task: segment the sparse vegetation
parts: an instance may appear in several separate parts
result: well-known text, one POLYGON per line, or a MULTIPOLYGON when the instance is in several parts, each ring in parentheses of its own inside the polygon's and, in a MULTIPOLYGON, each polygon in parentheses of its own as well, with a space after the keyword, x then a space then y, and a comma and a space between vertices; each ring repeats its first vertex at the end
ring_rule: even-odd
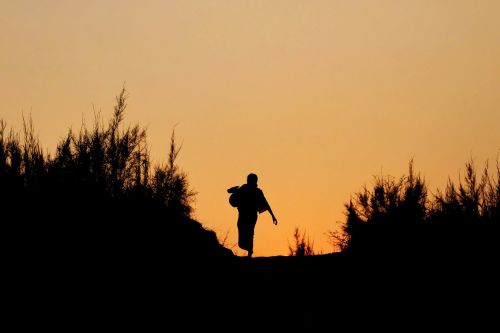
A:
POLYGON ((464 179, 460 178, 458 187, 450 180, 444 194, 440 191, 430 200, 424 179, 413 171, 413 161, 409 161, 409 175, 397 179, 387 176, 376 177, 374 186, 372 190, 365 188, 354 196, 346 206, 346 221, 343 227, 343 234, 331 232, 330 236, 333 242, 345 252, 358 253, 383 253, 395 255, 413 253, 427 254, 477 252, 484 254, 492 253, 499 250, 500 204, 500 169, 497 161, 496 176, 490 176, 487 164, 484 169, 481 178, 478 180, 473 161, 466 163, 466 173, 464 179))
POLYGON ((124 88, 117 97, 113 115, 107 126, 96 116, 92 129, 83 125, 78 134, 71 131, 58 143, 54 157, 43 153, 31 120, 24 120, 24 129, 22 138, 11 130, 8 134, 5 121, 0 121, 0 200, 3 214, 2 223, 10 228, 12 245, 31 255, 52 248, 52 255, 73 257, 77 254, 100 256, 112 255, 118 258, 170 256, 214 256, 230 252, 219 243, 215 233, 191 218, 193 193, 190 189, 186 175, 177 167, 176 160, 180 150, 172 133, 167 165, 152 166, 145 131, 139 125, 123 128, 127 95, 124 88))
MULTIPOLYGON (((10 245, 29 255, 47 254, 70 257, 76 255, 112 255, 156 258, 160 255, 218 256, 232 253, 224 247, 228 236, 219 241, 215 232, 208 230, 192 218, 192 204, 195 193, 190 189, 187 177, 175 163, 180 151, 172 131, 166 165, 153 165, 149 153, 146 131, 138 125, 123 128, 127 95, 124 88, 118 96, 111 120, 105 125, 97 114, 92 129, 83 124, 77 134, 70 130, 59 142, 53 156, 43 152, 31 119, 23 119, 23 133, 8 132, 6 123, 0 119, 0 199, 3 225, 9 232, 10 245)), ((346 219, 341 231, 327 233, 332 242, 340 251, 348 253, 385 253, 398 255, 408 253, 450 253, 471 252, 492 253, 499 251, 500 203, 500 167, 497 160, 495 171, 492 176, 487 163, 478 177, 473 161, 466 162, 464 175, 456 185, 450 180, 445 190, 439 191, 430 198, 425 180, 414 169, 413 161, 409 161, 409 173, 399 178, 382 175, 375 178, 373 189, 364 188, 353 196, 346 206, 346 219)), ((294 234, 294 244, 289 246, 289 256, 309 256, 315 254, 314 247, 305 233, 296 228, 294 234)))
POLYGON ((294 244, 289 246, 289 256, 311 256, 315 254, 314 245, 309 239, 306 235, 306 232, 301 233, 299 229, 295 227, 293 238, 294 236, 294 244))

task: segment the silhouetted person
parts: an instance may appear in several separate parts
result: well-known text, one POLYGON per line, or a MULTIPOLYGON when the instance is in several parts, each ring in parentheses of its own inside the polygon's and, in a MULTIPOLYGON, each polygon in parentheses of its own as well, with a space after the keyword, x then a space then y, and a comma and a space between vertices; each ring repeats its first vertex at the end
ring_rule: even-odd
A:
POLYGON ((238 246, 242 249, 248 251, 248 257, 251 257, 253 253, 253 245, 254 231, 258 216, 258 214, 267 211, 271 214, 274 223, 276 226, 278 222, 270 206, 261 189, 258 188, 257 184, 258 178, 256 174, 250 173, 247 177, 247 183, 241 186, 236 186, 229 189, 227 191, 236 195, 232 197, 236 200, 230 203, 238 208, 238 220, 237 224, 238 228, 238 246))

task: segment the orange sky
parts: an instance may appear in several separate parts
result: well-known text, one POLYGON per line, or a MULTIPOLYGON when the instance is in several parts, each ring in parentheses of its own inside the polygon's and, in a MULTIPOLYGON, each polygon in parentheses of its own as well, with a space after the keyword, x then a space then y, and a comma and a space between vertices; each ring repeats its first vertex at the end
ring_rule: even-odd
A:
POLYGON ((306 230, 318 251, 333 251, 325 234, 343 220, 343 204, 364 185, 370 185, 375 174, 401 175, 406 172, 410 157, 426 179, 431 192, 443 187, 448 177, 456 178, 470 156, 479 164, 497 159, 500 149, 500 2, 495 0, 411 1, 304 1, 239 1, 235 0, 189 1, 112 1, 0 0, 0 117, 16 129, 21 129, 21 114, 31 114, 43 145, 53 152, 56 144, 70 126, 78 129, 83 117, 91 123, 94 109, 101 110, 105 119, 111 115, 114 98, 124 83, 130 94, 126 122, 147 125, 152 154, 156 162, 165 162, 170 133, 176 124, 177 138, 184 143, 179 160, 197 194, 195 217, 222 238, 227 235, 227 247, 234 246, 237 238, 236 210, 228 205, 226 189, 244 182, 248 172, 255 172, 280 224, 275 227, 269 214, 261 215, 256 229, 255 256, 287 255, 294 228, 306 230))

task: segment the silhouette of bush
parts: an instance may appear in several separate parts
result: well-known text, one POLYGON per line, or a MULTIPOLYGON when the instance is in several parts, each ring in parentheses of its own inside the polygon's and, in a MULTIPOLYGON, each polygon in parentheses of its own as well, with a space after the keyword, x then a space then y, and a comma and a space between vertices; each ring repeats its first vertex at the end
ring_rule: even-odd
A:
POLYGON ((293 245, 289 245, 289 256, 311 256, 315 254, 314 249, 314 245, 310 241, 308 237, 306 239, 306 233, 301 233, 299 229, 295 227, 294 234, 294 239, 295 243, 293 245))
POLYGON ((496 167, 496 177, 490 175, 488 164, 484 167, 482 175, 479 180, 472 160, 465 164, 465 176, 460 178, 457 187, 450 179, 444 193, 438 191, 432 204, 430 214, 430 218, 434 227, 439 233, 440 238, 445 240, 450 248, 460 248, 471 251, 492 252, 499 250, 500 232, 500 168, 497 160, 496 167))
POLYGON ((23 137, 11 131, 7 134, 5 121, 0 121, 0 197, 3 227, 7 229, 10 240, 9 245, 16 253, 31 257, 41 257, 65 260, 86 260, 90 258, 97 262, 137 261, 158 263, 161 258, 221 256, 233 254, 218 242, 215 232, 206 229, 191 217, 194 193, 190 190, 186 175, 175 165, 180 149, 176 145, 174 131, 171 137, 168 164, 152 167, 146 137, 146 131, 137 125, 122 128, 126 105, 127 92, 123 89, 117 97, 112 118, 106 126, 96 115, 93 128, 88 129, 84 123, 77 134, 71 130, 59 141, 54 156, 43 154, 31 120, 24 120, 23 137))
POLYGON ((328 238, 330 241, 330 243, 334 249, 334 252, 343 252, 347 251, 350 245, 350 237, 345 232, 337 230, 329 230, 326 234, 328 238))
POLYGON ((493 253, 499 250, 499 242, 500 171, 497 163, 496 177, 489 176, 487 164, 479 182, 477 178, 473 162, 466 163, 466 174, 464 179, 460 179, 457 187, 450 179, 445 193, 437 192, 433 199, 429 199, 425 182, 413 169, 413 161, 409 162, 409 174, 398 179, 387 176, 376 177, 373 189, 362 188, 346 205, 346 220, 343 226, 344 236, 331 232, 330 237, 344 252, 399 255, 414 254, 459 253, 472 252, 493 253))

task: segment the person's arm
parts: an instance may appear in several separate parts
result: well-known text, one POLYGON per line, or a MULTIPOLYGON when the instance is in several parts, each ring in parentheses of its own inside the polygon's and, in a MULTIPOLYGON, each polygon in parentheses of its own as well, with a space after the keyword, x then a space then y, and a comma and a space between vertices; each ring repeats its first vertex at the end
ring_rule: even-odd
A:
POLYGON ((271 215, 273 220, 273 224, 277 225, 278 222, 267 200, 262 191, 260 191, 260 201, 261 199, 263 209, 259 211, 259 213, 268 210, 271 215))
POLYGON ((235 193, 239 188, 239 186, 234 186, 228 189, 227 190, 228 193, 235 193))
POLYGON ((268 204, 268 210, 271 215, 273 220, 273 224, 277 225, 278 223, 278 222, 270 206, 268 204))

